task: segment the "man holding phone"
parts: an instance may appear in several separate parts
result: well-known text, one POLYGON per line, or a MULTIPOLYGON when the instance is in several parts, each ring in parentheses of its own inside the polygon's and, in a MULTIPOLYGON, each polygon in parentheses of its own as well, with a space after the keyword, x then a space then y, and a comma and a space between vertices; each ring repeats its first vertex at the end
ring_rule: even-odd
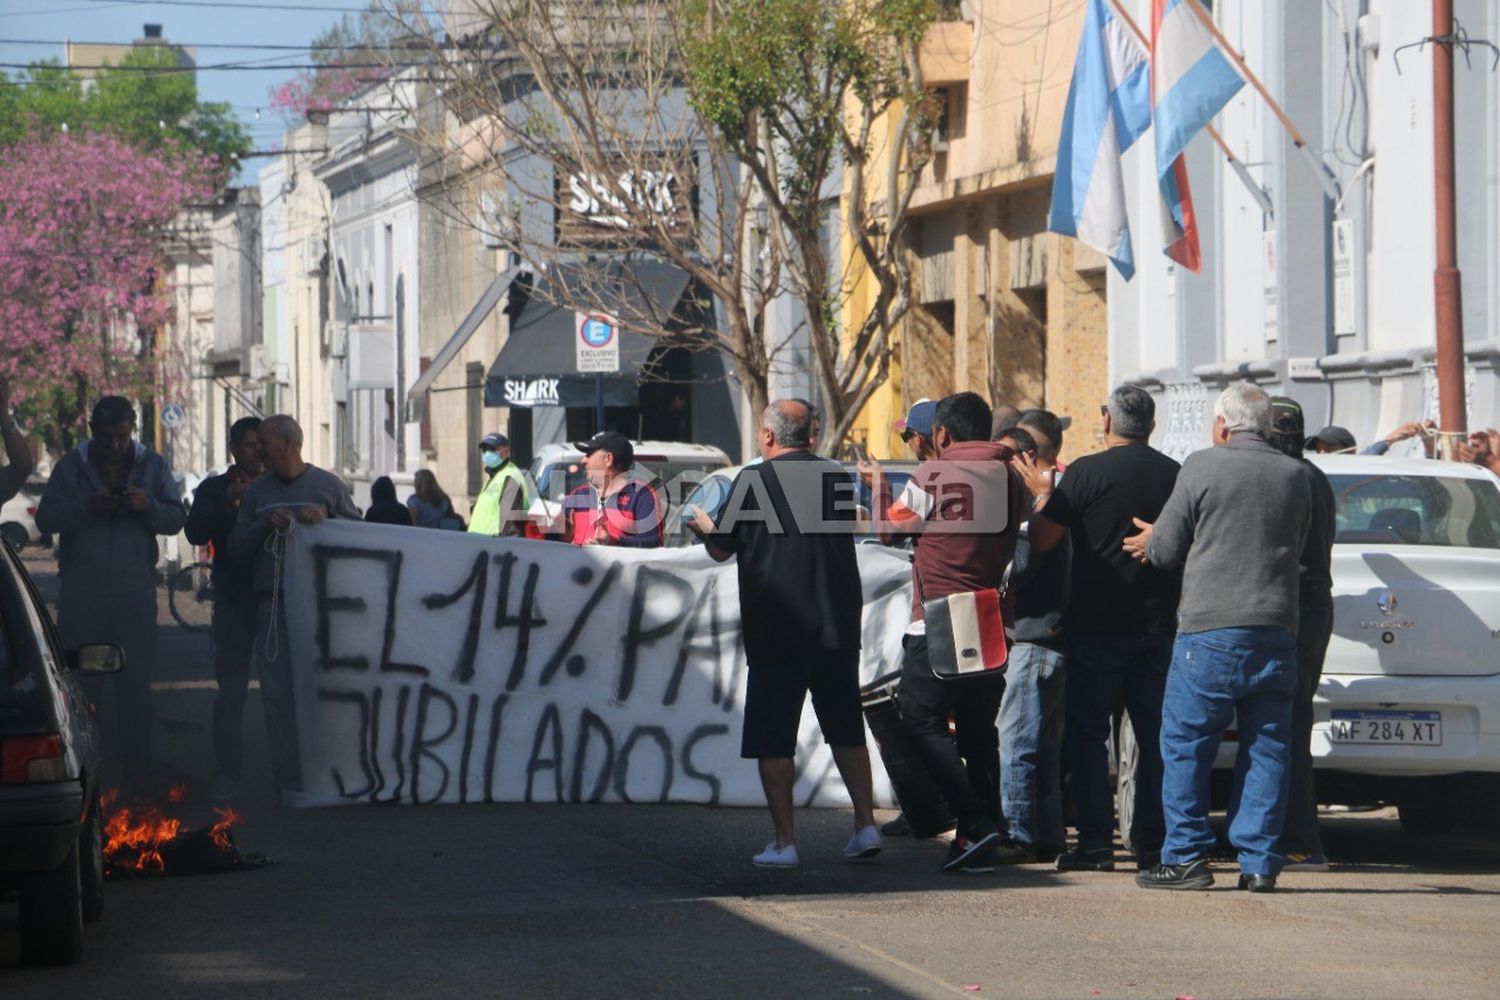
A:
POLYGON ((106 728, 113 728, 126 783, 132 790, 143 791, 150 772, 153 713, 149 691, 157 646, 156 564, 158 559, 157 535, 176 535, 186 519, 179 488, 166 461, 135 439, 136 417, 132 404, 121 396, 105 396, 94 405, 90 425, 92 436, 57 462, 35 514, 39 531, 58 535, 58 560, 61 582, 58 623, 64 644, 71 648, 90 643, 113 643, 125 649, 126 670, 112 678, 84 678, 92 699, 102 702, 102 686, 112 685, 114 719, 105 718, 106 728))

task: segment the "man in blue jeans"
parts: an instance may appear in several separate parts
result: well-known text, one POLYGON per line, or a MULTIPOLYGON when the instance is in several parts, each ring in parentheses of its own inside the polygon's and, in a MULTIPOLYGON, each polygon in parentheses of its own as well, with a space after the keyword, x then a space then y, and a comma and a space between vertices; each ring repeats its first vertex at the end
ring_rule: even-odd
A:
POLYGON ((1114 786, 1109 773, 1108 745, 1118 712, 1126 710, 1139 748, 1129 837, 1140 867, 1155 865, 1164 833, 1160 792, 1159 722, 1179 598, 1180 572, 1136 563, 1122 547, 1125 536, 1135 533, 1134 519, 1155 520, 1176 485, 1179 463, 1147 444, 1155 426, 1153 398, 1139 387, 1121 386, 1112 391, 1101 409, 1106 450, 1076 459, 1049 495, 1047 480, 1029 483, 1036 498, 1029 533, 1031 551, 1045 553, 1065 542, 1071 544, 1071 590, 1065 621, 1066 662, 1064 740, 1072 776, 1078 831, 1077 845, 1056 858, 1058 870, 1111 871, 1114 867, 1114 786))
POLYGON ((1178 629, 1163 704, 1160 744, 1163 762, 1162 801, 1167 830, 1159 864, 1137 874, 1137 884, 1148 889, 1202 889, 1214 884, 1207 862, 1217 840, 1209 825, 1211 770, 1226 728, 1237 726, 1239 745, 1228 815, 1230 840, 1238 850, 1241 889, 1271 892, 1284 861, 1278 849, 1286 814, 1293 698, 1297 688, 1296 633, 1298 622, 1300 561, 1311 518, 1311 493, 1299 464, 1266 443, 1271 424, 1271 398, 1253 383, 1235 383, 1224 390, 1216 404, 1212 434, 1215 447, 1192 454, 1184 464, 1171 497, 1154 524, 1136 521, 1142 531, 1123 542, 1132 557, 1162 568, 1185 563, 1178 629))

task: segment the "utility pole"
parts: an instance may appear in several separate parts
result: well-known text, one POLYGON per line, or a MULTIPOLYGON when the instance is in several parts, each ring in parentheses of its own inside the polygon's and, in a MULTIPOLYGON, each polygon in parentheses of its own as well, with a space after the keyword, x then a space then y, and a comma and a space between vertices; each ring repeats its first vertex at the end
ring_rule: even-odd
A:
MULTIPOLYGON (((1456 198, 1454 134, 1453 0, 1433 0, 1433 92, 1436 263, 1435 276, 1435 328, 1436 370, 1440 408, 1440 430, 1450 435, 1467 431, 1463 350, 1461 283, 1456 244, 1456 198)), ((1455 438, 1443 437, 1445 453, 1455 438)))

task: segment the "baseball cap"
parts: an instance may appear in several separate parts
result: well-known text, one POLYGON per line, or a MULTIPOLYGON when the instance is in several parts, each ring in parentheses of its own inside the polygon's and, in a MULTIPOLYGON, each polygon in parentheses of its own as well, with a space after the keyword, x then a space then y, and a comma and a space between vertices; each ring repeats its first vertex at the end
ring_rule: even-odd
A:
POLYGON ((1356 447, 1356 441, 1351 432, 1341 426, 1331 425, 1320 430, 1305 442, 1305 447, 1309 450, 1315 450, 1320 443, 1337 451, 1353 451, 1356 447))
POLYGON ((1271 398, 1271 430, 1275 433, 1302 440, 1305 434, 1304 414, 1299 402, 1284 396, 1276 396, 1271 398))
POLYGON ((507 447, 511 444, 506 436, 497 432, 491 432, 484 437, 479 443, 478 447, 482 449, 487 448, 494 448, 507 447))
POLYGON ((937 402, 929 399, 923 399, 912 404, 905 418, 895 422, 894 429, 898 431, 908 431, 926 438, 931 438, 933 433, 937 402))
POLYGON ((634 460, 633 444, 624 435, 616 431, 604 431, 595 435, 587 441, 574 443, 574 447, 580 450, 586 456, 602 449, 613 456, 616 469, 623 470, 632 468, 634 460))

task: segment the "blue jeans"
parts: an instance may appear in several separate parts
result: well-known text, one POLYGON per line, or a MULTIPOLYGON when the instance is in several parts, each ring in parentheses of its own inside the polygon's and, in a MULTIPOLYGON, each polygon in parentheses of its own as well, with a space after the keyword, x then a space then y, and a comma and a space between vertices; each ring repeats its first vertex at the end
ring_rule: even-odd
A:
POLYGON ((1000 745, 1002 812, 1008 824, 1008 838, 1027 847, 1062 847, 1065 843, 1060 775, 1064 714, 1064 655, 1062 650, 1020 641, 1011 648, 1006 673, 1006 684, 1000 710, 1000 745))
POLYGON ((1294 633, 1281 627, 1255 626, 1177 635, 1166 691, 1160 740, 1164 769, 1162 797, 1168 833, 1162 852, 1162 863, 1181 864, 1209 855, 1217 841, 1209 825, 1211 771, 1225 729, 1237 725, 1238 753, 1228 815, 1230 841, 1238 850, 1242 873, 1276 876, 1284 861, 1276 845, 1283 831, 1288 795, 1290 740, 1293 698, 1297 688, 1296 643, 1294 633))
POLYGON ((1137 857, 1155 853, 1163 838, 1159 741, 1163 693, 1172 653, 1172 636, 1163 634, 1128 634, 1094 635, 1070 632, 1067 637, 1066 704, 1065 741, 1068 753, 1076 805, 1079 849, 1088 850, 1112 847, 1115 826, 1113 805, 1114 787, 1109 776, 1108 744, 1115 714, 1123 707, 1127 709, 1139 749, 1135 786, 1134 819, 1131 835, 1137 857))

